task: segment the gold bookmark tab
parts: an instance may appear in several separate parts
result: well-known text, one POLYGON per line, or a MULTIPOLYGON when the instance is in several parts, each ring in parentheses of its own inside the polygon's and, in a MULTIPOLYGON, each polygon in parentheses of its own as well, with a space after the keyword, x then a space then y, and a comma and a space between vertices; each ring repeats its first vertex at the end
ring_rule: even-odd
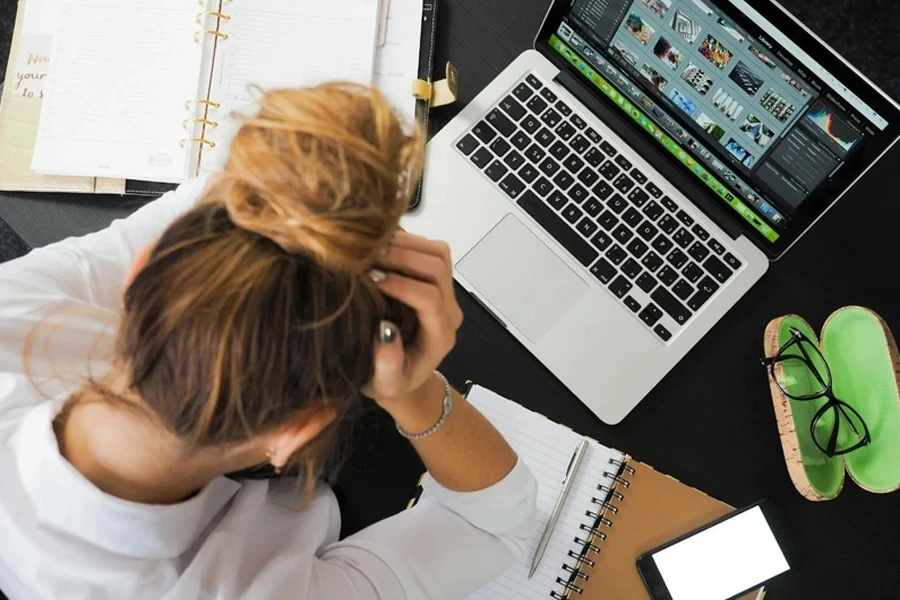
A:
POLYGON ((439 107, 454 103, 458 98, 458 73, 456 68, 451 62, 447 62, 446 67, 446 78, 432 83, 421 79, 414 81, 412 87, 412 94, 416 99, 424 100, 428 102, 429 107, 439 107))

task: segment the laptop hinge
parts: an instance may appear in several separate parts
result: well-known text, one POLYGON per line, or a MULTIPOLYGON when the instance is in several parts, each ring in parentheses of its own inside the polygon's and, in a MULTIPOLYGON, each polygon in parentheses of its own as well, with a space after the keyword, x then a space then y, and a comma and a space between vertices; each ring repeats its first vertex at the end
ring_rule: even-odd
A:
POLYGON ((561 71, 553 80, 573 95, 589 109, 592 113, 609 126, 636 152, 655 168, 659 173, 679 190, 734 240, 744 233, 733 216, 717 202, 708 196, 707 192, 687 174, 669 161, 662 150, 631 126, 621 112, 608 106, 594 95, 586 83, 566 71, 561 71))

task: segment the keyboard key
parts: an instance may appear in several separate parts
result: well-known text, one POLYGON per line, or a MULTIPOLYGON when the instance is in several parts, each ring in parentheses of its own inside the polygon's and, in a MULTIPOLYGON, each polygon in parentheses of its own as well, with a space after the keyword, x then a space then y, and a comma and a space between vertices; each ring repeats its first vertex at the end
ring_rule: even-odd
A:
MULTIPOLYGON (((528 116, 520 122, 520 127, 525 130, 529 134, 533 134, 541 127, 540 122, 536 117, 532 116, 528 116)), ((530 143, 530 138, 527 142, 530 143)))
POLYGON ((533 192, 525 192, 516 203, 524 210, 585 267, 595 262, 600 253, 589 244, 538 197, 533 192))
POLYGON ((587 136, 593 143, 598 144, 602 143, 602 138, 594 129, 589 127, 585 132, 587 136))
POLYGON ((513 95, 517 98, 522 102, 526 102, 534 93, 532 89, 528 85, 523 82, 518 85, 513 91, 513 95))
POLYGON ((577 131, 569 122, 563 121, 555 130, 558 136, 562 139, 567 141, 573 137, 577 131))
POLYGON ((648 182, 645 187, 648 193, 653 197, 658 199, 662 197, 663 193, 661 189, 657 185, 652 182, 648 182))
POLYGON ((609 286, 610 291, 618 298, 622 298, 633 288, 633 284, 620 274, 609 286))
POLYGON ((695 238, 692 234, 683 227, 678 229, 678 230, 673 237, 673 241, 680 247, 684 249, 688 248, 695 238))
POLYGON ((713 275, 714 278, 721 283, 725 283, 731 276, 732 272, 729 267, 715 256, 710 256, 703 265, 707 272, 713 275))
POLYGON ((704 272, 697 264, 692 262, 688 266, 683 269, 682 274, 688 281, 692 283, 696 283, 704 274, 704 272))
POLYGON ((552 128, 556 127, 560 122, 562 118, 559 113, 555 110, 551 108, 542 114, 540 118, 545 124, 552 128))
POLYGON ((669 239, 663 236, 659 236, 654 239, 651 245, 660 255, 665 255, 674 247, 674 243, 669 239))
POLYGON ((622 174, 614 181, 613 186, 617 189, 623 194, 629 192, 635 185, 634 181, 626 174, 622 174))
POLYGON ((667 265, 660 270, 657 276, 662 283, 668 286, 678 280, 678 273, 667 265))
POLYGON ((549 149, 550 154, 558 160, 564 160, 570 151, 566 144, 561 141, 556 141, 549 149))
POLYGON ((623 302, 632 312, 636 313, 641 309, 640 303, 631 296, 627 296, 623 302))
POLYGON ((709 277, 707 276, 699 283, 697 292, 687 302, 689 308, 695 311, 699 310, 711 297, 719 288, 718 284, 709 277))
POLYGON ((485 173, 492 181, 497 182, 507 174, 509 170, 500 160, 495 160, 485 169, 485 173))
POLYGON ((493 128, 488 125, 486 121, 482 121, 475 125, 472 130, 476 137, 486 144, 490 143, 497 135, 497 133, 493 128))
POLYGON ((510 140, 513 146, 519 150, 522 150, 530 145, 531 141, 530 137, 525 132, 520 130, 515 133, 510 140))
POLYGON ((513 174, 508 174, 499 184, 501 189, 512 199, 516 199, 525 189, 525 184, 513 174))
POLYGON ((663 315, 662 311, 658 307, 651 303, 640 313, 639 318, 646 324, 651 327, 656 324, 663 315))
POLYGON ((666 288, 659 286, 651 295, 651 299, 656 303, 677 323, 681 325, 685 324, 689 319, 691 315, 690 311, 676 298, 666 288))
POLYGON ((641 240, 637 238, 635 238, 628 244, 627 249, 635 258, 639 259, 648 251, 649 247, 641 240))
POLYGON ((654 328, 654 332, 664 341, 668 341, 671 337, 671 334, 661 323, 654 328))
POLYGON ((607 141, 603 141, 600 146, 601 150, 609 157, 613 157, 617 154, 617 150, 607 141))
POLYGON ((606 258, 615 265, 619 265, 627 258, 627 254, 624 249, 617 245, 616 244, 606 252, 606 258))
POLYGON ((461 151, 467 156, 471 154, 480 145, 478 140, 471 134, 466 134, 457 144, 457 148, 461 151))
POLYGON ((545 88, 540 91, 541 96, 543 96, 547 101, 551 103, 556 102, 557 98, 556 94, 549 89, 545 88))
POLYGON ((539 79, 533 74, 530 74, 525 78, 529 85, 535 89, 541 89, 543 86, 539 79))
POLYGON ((585 164, 583 160, 576 155, 572 153, 564 162, 563 160, 563 165, 573 174, 577 174, 582 168, 585 164))
POLYGON ((675 212, 678 210, 678 205, 670 198, 668 196, 664 196, 661 201, 662 205, 670 211, 675 212))
POLYGON ((644 240, 648 242, 654 238, 657 234, 658 230, 653 224, 648 221, 644 221, 637 229, 638 235, 644 240))
POLYGON ((561 100, 555 106, 558 111, 564 116, 568 116, 572 114, 572 109, 561 100))
POLYGON ((509 95, 500 102, 500 106, 514 121, 518 121, 528 113, 523 106, 512 96, 509 95))
POLYGON ((632 168, 632 163, 628 159, 621 155, 619 155, 614 159, 616 163, 623 169, 627 171, 632 168))
POLYGON ((535 136, 536 141, 541 144, 545 148, 551 145, 556 139, 554 135, 546 128, 542 128, 535 136))
POLYGON ((583 212, 573 203, 569 203, 562 212, 563 217, 570 223, 574 224, 580 220, 583 216, 583 212))
POLYGON ((598 199, 594 197, 588 199, 583 208, 591 217, 595 217, 601 213, 602 209, 602 205, 598 199))
POLYGON ((604 251, 607 249, 612 242, 612 238, 605 232, 601 230, 596 233, 591 239, 591 243, 595 245, 599 250, 604 251))
POLYGON ((590 143, 582 134, 578 134, 570 141, 570 145, 577 153, 582 154, 590 147, 590 143))
POLYGON ((711 239, 708 244, 710 247, 716 254, 721 255, 725 252, 725 247, 721 243, 714 239, 711 239))
POLYGON ((667 257, 667 261, 677 270, 680 270, 686 263, 688 261, 688 257, 682 252, 676 248, 671 251, 667 257))
POLYGON ((663 260, 656 252, 650 251, 641 261, 642 265, 650 272, 655 272, 659 267, 663 265, 663 260))
POLYGON ((580 220, 576 228, 584 237, 590 237, 598 230, 598 226, 590 217, 586 216, 580 220))
POLYGON ((505 139, 497 137, 491 144, 490 148, 493 153, 498 157, 502 157, 509 151, 511 147, 509 143, 505 139))
POLYGON ((698 262, 702 262, 710 254, 710 250, 704 245, 699 241, 697 241, 689 248, 688 253, 692 258, 698 262))
POLYGON ((565 191, 574 183, 574 179, 568 172, 564 171, 559 171, 559 173, 555 176, 553 181, 558 186, 565 191))
POLYGON ((608 207, 617 214, 621 214, 628 206, 627 202, 622 196, 618 194, 614 194, 607 203, 608 207))
POLYGON ((620 224, 612 233, 613 237, 622 244, 624 244, 631 240, 634 236, 633 231, 623 224, 620 224))
POLYGON ((535 143, 527 149, 525 153, 525 157, 533 163, 539 163, 546 155, 546 151, 542 147, 535 143))
POLYGON ((635 279, 641 272, 642 270, 639 263, 632 258, 628 258, 625 262, 621 267, 622 272, 631 279, 635 279))
POLYGON ((645 205, 642 211, 647 218, 652 221, 656 221, 659 217, 663 215, 665 211, 662 206, 655 201, 651 200, 647 205, 645 205))
POLYGON ((539 174, 538 170, 532 165, 526 163, 518 172, 520 178, 522 178, 526 183, 530 183, 536 179, 539 174))
POLYGON ((672 291, 677 297, 683 301, 687 301, 691 296, 694 292, 693 287, 683 279, 681 279, 672 287, 672 291))
POLYGON ((631 202, 635 205, 639 207, 643 207, 649 199, 649 195, 645 191, 640 188, 635 188, 629 193, 628 197, 631 202))
POLYGON ((589 194, 588 190, 582 186, 578 184, 576 184, 569 190, 568 194, 570 198, 574 201, 579 204, 583 203, 587 198, 589 194))
POLYGON ((662 231, 669 235, 671 235, 679 226, 678 222, 674 219, 671 215, 667 214, 659 221, 658 225, 662 231))
POLYGON ((506 163, 511 169, 516 170, 525 162, 525 158, 520 154, 514 150, 504 158, 504 163, 506 163))
POLYGON ((558 211, 567 205, 569 201, 567 197, 561 192, 555 189, 551 194, 545 201, 556 210, 558 211))
POLYGON ((611 161, 607 161, 599 168, 599 173, 604 176, 607 180, 611 181, 615 179, 621 172, 619 168, 611 161))
POLYGON ((631 171, 631 175, 634 180, 640 185, 644 185, 648 180, 646 175, 642 172, 636 168, 631 171))
POLYGON ((599 176, 591 167, 587 166, 578 174, 578 179, 586 186, 590 187, 600 179, 599 176))
POLYGON ((627 223, 632 227, 636 227, 643 219, 639 211, 633 207, 629 207, 623 216, 623 220, 627 223))
POLYGON ((698 223, 693 226, 692 231, 700 240, 705 241, 710 238, 710 234, 698 223))
POLYGON ((607 209, 597 219, 598 222, 605 230, 610 231, 618 224, 619 220, 611 210, 607 209))
POLYGON ((585 160, 592 166, 596 168, 600 166, 604 162, 605 158, 601 152, 596 148, 591 148, 584 156, 585 160))
POLYGON ((573 114, 570 119, 570 120, 576 128, 580 130, 584 130, 587 125, 585 121, 577 114, 573 114))
POLYGON ((547 157, 540 163, 539 168, 541 172, 548 176, 552 176, 558 172, 561 166, 551 157, 547 157))
POLYGON ((683 210, 679 210, 676 215, 679 221, 681 221, 686 227, 690 227, 694 224, 694 220, 688 213, 683 210))
POLYGON ((509 137, 513 135, 517 130, 516 125, 505 115, 499 109, 493 109, 488 115, 486 121, 504 136, 509 137))
POLYGON ((539 115, 547 108, 547 103, 543 99, 536 95, 528 101, 526 105, 534 114, 539 115))
POLYGON ((490 151, 486 148, 482 147, 471 156, 470 159, 475 165, 482 169, 489 164, 493 160, 493 156, 490 151))
POLYGON ((610 195, 613 191, 612 187, 604 181, 600 181, 592 190, 595 195, 602 200, 606 200, 610 195))
POLYGON ((552 184, 549 180, 544 177, 541 177, 534 183, 533 188, 539 196, 544 197, 548 195, 554 188, 552 184))
POLYGON ((636 283, 639 288, 643 291, 648 294, 657 286, 657 282, 655 278, 650 274, 645 272, 637 279, 636 283))
POLYGON ((591 272, 601 283, 606 284, 610 282, 617 273, 617 269, 604 258, 600 258, 590 269, 591 272))
POLYGON ((734 255, 730 253, 726 253, 724 257, 726 264, 735 270, 739 269, 742 265, 741 261, 734 256, 734 255))

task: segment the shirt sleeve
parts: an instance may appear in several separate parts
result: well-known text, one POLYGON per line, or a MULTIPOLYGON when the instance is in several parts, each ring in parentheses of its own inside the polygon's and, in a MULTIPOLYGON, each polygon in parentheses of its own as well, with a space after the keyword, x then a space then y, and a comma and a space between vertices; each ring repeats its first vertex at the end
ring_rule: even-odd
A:
MULTIPOLYGON (((96 344, 115 322, 122 296, 124 279, 138 251, 158 238, 169 224, 193 206, 202 193, 207 178, 200 178, 189 181, 138 210, 127 218, 115 221, 105 229, 82 237, 72 238, 32 251, 28 255, 0 265, 0 372, 23 373, 23 351, 26 339, 34 332, 37 337, 36 349, 52 347, 52 359, 82 361, 73 366, 84 367, 86 358, 97 351, 96 344), (35 332, 35 326, 47 323, 44 332, 35 332), (41 343, 43 333, 49 336, 41 343)), ((51 359, 39 350, 34 367, 40 373, 42 359, 51 359)))
POLYGON ((462 598, 498 577, 522 557, 536 524, 536 480, 521 459, 506 477, 488 489, 467 493, 453 492, 428 479, 421 501, 414 508, 378 523, 342 541, 328 545, 321 552, 307 597, 340 598, 364 600, 462 598))

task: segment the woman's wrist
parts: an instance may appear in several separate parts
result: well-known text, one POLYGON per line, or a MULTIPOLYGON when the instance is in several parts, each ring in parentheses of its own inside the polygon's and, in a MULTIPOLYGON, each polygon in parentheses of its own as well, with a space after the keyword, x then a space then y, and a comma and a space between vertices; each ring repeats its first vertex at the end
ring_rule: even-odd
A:
POLYGON ((414 390, 390 400, 378 401, 379 405, 388 412, 402 430, 411 434, 417 434, 428 430, 435 425, 444 413, 444 401, 446 394, 444 383, 437 374, 431 373, 424 383, 414 390))

